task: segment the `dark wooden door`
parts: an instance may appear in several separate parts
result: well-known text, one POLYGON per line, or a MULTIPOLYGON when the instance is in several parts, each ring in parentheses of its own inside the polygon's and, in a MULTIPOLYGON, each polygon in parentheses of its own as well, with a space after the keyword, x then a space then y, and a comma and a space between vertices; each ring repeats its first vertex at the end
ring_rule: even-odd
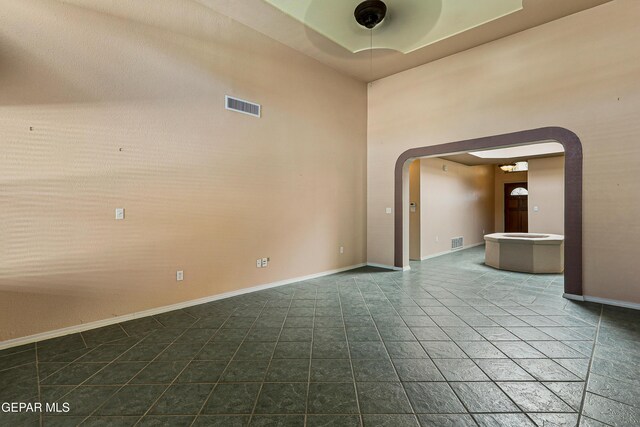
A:
POLYGON ((523 183, 511 183, 505 184, 505 203, 504 201, 505 213, 504 217, 505 223, 505 232, 516 233, 520 232, 524 233, 528 232, 528 197, 527 182, 523 183))

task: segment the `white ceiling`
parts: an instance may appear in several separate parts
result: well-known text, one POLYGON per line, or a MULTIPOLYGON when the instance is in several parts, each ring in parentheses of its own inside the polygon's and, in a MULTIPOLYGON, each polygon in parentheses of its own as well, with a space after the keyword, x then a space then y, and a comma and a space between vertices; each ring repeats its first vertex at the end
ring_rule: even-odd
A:
POLYGON ((498 159, 505 159, 527 157, 550 154, 564 153, 564 149, 562 145, 556 142, 547 142, 545 143, 541 143, 529 145, 503 148, 499 149, 486 150, 473 152, 469 152, 470 155, 485 159, 489 158, 498 159))
POLYGON ((494 164, 501 164, 514 163, 520 161, 525 161, 536 158, 564 156, 564 149, 562 145, 556 142, 541 142, 535 144, 487 150, 443 156, 441 158, 463 164, 468 166, 494 164))
MULTIPOLYGON (((371 81, 397 73, 504 37, 607 2, 612 0, 522 0, 522 9, 429 44, 405 54, 394 50, 384 49, 367 50, 354 53, 304 23, 263 0, 194 0, 201 4, 248 26, 339 71, 363 81, 371 81)), ((331 0, 313 0, 315 8, 331 0)), ((440 0, 448 8, 447 3, 454 3, 462 0, 440 0)), ((487 0, 473 0, 484 5, 487 0)), ((310 0, 287 0, 291 2, 301 2, 310 0)), ((353 11, 350 11, 348 19, 353 19, 353 11)), ((393 5, 393 0, 388 0, 389 8, 393 5)), ((428 3, 432 0, 416 0, 428 3)), ((350 4, 352 0, 343 0, 350 4)))
POLYGON ((522 9, 522 0, 386 0, 387 12, 385 19, 372 31, 360 26, 354 18, 354 9, 363 0, 263 0, 288 15, 353 53, 373 48, 378 49, 390 49, 406 54, 452 36, 522 9))

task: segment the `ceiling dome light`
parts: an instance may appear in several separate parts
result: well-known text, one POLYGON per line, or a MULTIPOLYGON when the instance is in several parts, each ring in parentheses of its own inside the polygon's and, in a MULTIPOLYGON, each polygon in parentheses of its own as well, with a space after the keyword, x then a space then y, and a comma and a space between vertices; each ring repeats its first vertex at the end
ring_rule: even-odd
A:
POLYGON ((387 10, 386 4, 380 0, 366 0, 359 4, 356 8, 354 12, 355 19, 360 25, 369 29, 372 29, 378 25, 385 18, 387 10))
POLYGON ((501 170, 505 172, 506 173, 512 172, 516 167, 516 164, 505 164, 499 166, 501 170))

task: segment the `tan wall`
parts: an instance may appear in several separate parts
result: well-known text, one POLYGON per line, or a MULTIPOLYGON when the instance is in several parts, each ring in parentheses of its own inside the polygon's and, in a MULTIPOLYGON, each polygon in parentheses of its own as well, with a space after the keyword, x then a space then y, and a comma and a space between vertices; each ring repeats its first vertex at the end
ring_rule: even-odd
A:
POLYGON ((410 178, 410 202, 416 203, 415 211, 409 211, 410 225, 410 259, 415 260, 421 260, 421 207, 422 203, 421 198, 421 160, 417 159, 411 163, 409 172, 410 178))
POLYGON ((584 293, 589 296, 640 302, 640 265, 637 261, 640 224, 637 220, 640 210, 640 199, 630 196, 640 178, 640 146, 637 142, 640 137, 640 88, 637 77, 640 73, 640 2, 633 0, 616 0, 609 3, 375 82, 369 90, 368 175, 368 261, 391 265, 393 261, 393 215, 384 215, 384 206, 392 206, 394 167, 395 160, 405 149, 547 126, 561 126, 576 132, 582 141, 584 150, 584 241, 584 293))
POLYGON ((504 190, 504 185, 508 183, 524 182, 528 182, 528 172, 520 172, 506 173, 500 169, 497 165, 494 166, 495 178, 495 222, 494 224, 495 232, 504 232, 504 201, 505 197, 504 190))
POLYGON ((483 242, 483 235, 493 232, 494 210, 494 175, 493 166, 469 166, 437 158, 421 159, 421 189, 422 207, 421 214, 422 234, 422 258, 451 250, 451 238, 463 236, 465 247, 483 242), (445 165, 448 171, 442 170, 445 165))
POLYGON ((121 2, 76 0, 76 5, 48 0, 0 0, 0 189, 0 341, 276 281, 362 263, 366 257, 366 86, 214 12, 196 2, 179 0, 121 2), (259 119, 223 110, 225 93, 263 103, 263 117, 259 119), (256 258, 271 257, 269 268, 256 269, 256 258), (114 221, 114 208, 125 207, 125 221, 114 221), (184 269, 185 281, 175 282, 177 269, 184 269))
POLYGON ((540 233, 548 233, 564 235, 564 157, 553 157, 549 158, 529 159, 529 183, 528 210, 529 232, 540 233))

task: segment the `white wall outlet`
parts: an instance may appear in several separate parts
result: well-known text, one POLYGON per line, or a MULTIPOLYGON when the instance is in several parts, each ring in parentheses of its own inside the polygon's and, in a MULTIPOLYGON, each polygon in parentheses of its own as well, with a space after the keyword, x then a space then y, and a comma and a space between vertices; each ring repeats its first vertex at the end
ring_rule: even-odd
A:
POLYGON ((343 254, 344 252, 344 247, 342 246, 340 246, 339 250, 340 254, 343 254))
POLYGON ((261 262, 262 266, 262 268, 264 268, 268 266, 269 258, 262 258, 261 262))
POLYGON ((539 211, 539 207, 538 206, 534 206, 533 209, 534 212, 538 212, 539 211))
POLYGON ((124 208, 116 208, 115 211, 115 219, 118 220, 123 220, 124 218, 124 208))
POLYGON ((256 262, 256 267, 258 268, 262 268, 262 259, 257 259, 256 262))
POLYGON ((176 280, 179 281, 183 281, 184 279, 184 272, 182 270, 178 270, 176 273, 176 280))
POLYGON ((386 209, 386 214, 391 214, 392 212, 392 208, 388 207, 386 209))

